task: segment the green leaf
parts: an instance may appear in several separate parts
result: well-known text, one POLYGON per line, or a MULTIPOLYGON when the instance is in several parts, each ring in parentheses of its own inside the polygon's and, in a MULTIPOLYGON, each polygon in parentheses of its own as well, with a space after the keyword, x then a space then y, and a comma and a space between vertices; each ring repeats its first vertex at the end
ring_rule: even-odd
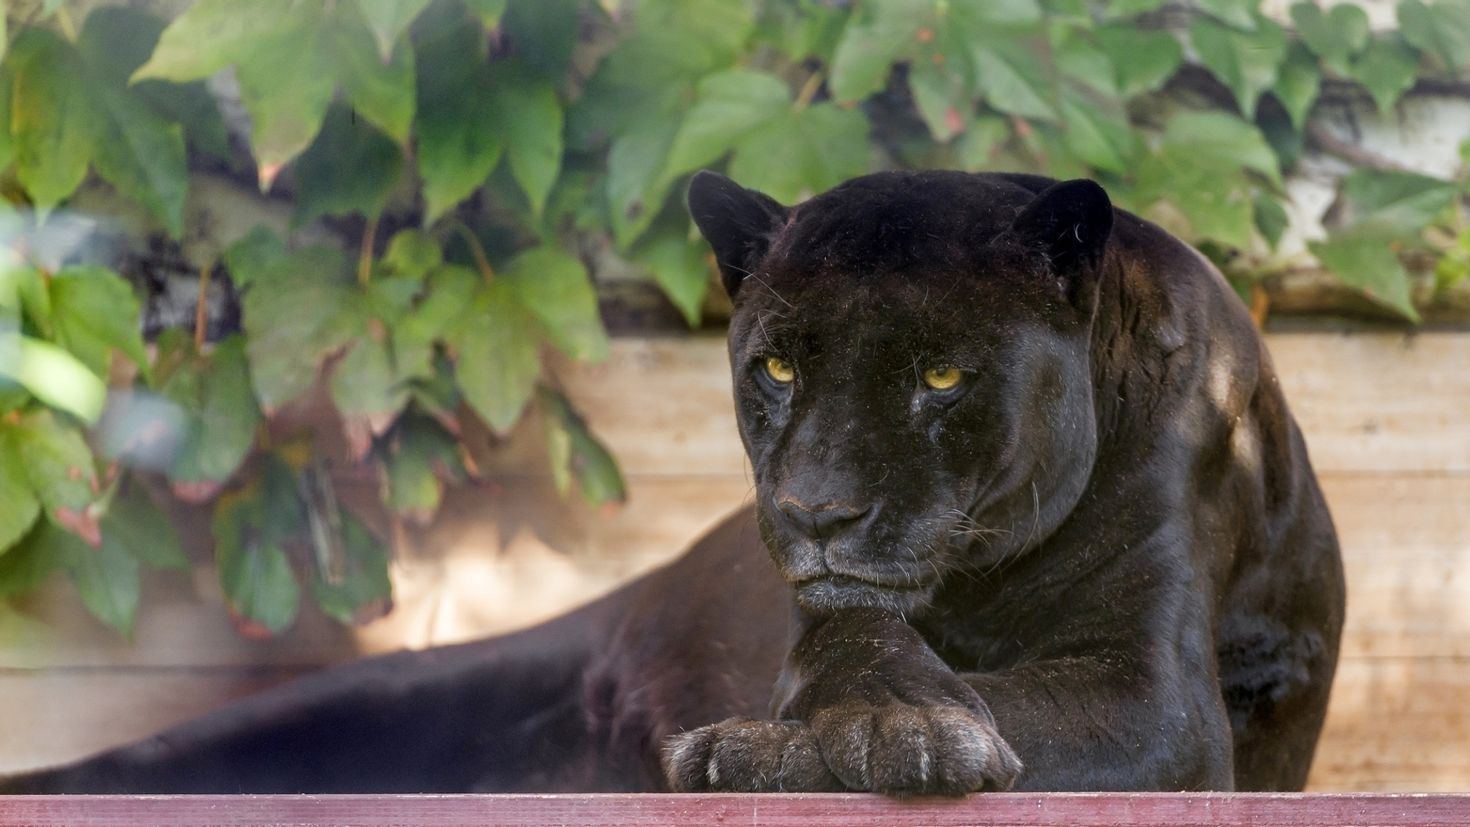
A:
POLYGON ((1292 44, 1275 83, 1271 90, 1284 107, 1291 119, 1293 127, 1299 131, 1304 127, 1311 108, 1317 99, 1321 80, 1321 76, 1316 60, 1299 44, 1292 44))
POLYGON ((261 188, 267 190, 282 167, 310 145, 320 128, 335 90, 337 77, 330 50, 325 41, 325 31, 330 30, 330 21, 324 21, 322 5, 315 3, 298 3, 290 9, 276 34, 253 41, 250 51, 235 65, 242 105, 250 116, 252 128, 251 147, 259 168, 261 188))
POLYGON ((1419 54, 1398 35, 1390 34, 1374 37, 1364 52, 1355 59, 1348 72, 1351 78, 1364 86, 1372 96, 1380 112, 1386 114, 1391 110, 1403 94, 1413 87, 1416 81, 1420 59, 1419 54))
POLYGON ((607 357, 609 350, 608 340, 598 310, 596 294, 584 265, 579 259, 551 246, 542 246, 520 254, 505 266, 499 278, 514 288, 520 303, 539 320, 552 344, 569 356, 580 361, 601 361, 607 357))
POLYGON ((183 82, 205 78, 228 65, 239 62, 252 55, 263 40, 277 36, 290 18, 294 0, 253 0, 246 4, 233 0, 198 0, 166 27, 146 64, 133 73, 132 81, 150 78, 183 82))
POLYGON ((479 33, 470 27, 459 27, 436 39, 422 43, 417 51, 417 89, 418 107, 415 118, 418 162, 427 207, 426 222, 431 223, 483 184, 499 160, 504 146, 501 124, 488 94, 465 94, 466 90, 484 90, 493 86, 479 33))
MULTIPOLYGON (((124 635, 130 635, 140 601, 141 589, 138 561, 115 545, 106 544, 94 549, 83 543, 67 541, 52 548, 61 552, 62 566, 66 569, 84 604, 96 618, 124 635)), ((53 542, 61 540, 55 536, 53 542)))
MULTIPOLYGON (((46 404, 68 412, 87 422, 95 422, 100 415, 106 399, 106 386, 100 378, 68 352, 46 341, 20 336, 13 362, 0 361, 0 377, 9 376, 46 404)), ((0 340, 0 349, 6 345, 0 340)))
POLYGON ((972 57, 975 66, 977 87, 990 105, 1003 112, 1046 121, 1056 121, 1058 116, 1053 100, 1053 89, 1048 68, 1036 43, 1029 39, 997 32, 983 32, 972 41, 972 57))
POLYGON ((695 102, 682 122, 667 152, 663 175, 671 178, 712 164, 733 148, 740 139, 790 109, 791 99, 786 85, 779 79, 765 72, 737 69, 709 75, 700 81, 695 102))
POLYGON ((646 230, 658 213, 671 187, 671 178, 663 173, 670 148, 675 139, 678 121, 649 120, 614 140, 608 155, 606 188, 611 212, 611 222, 615 243, 624 249, 646 230))
POLYGON ((188 570, 189 564, 182 550, 179 538, 169 518, 154 502, 139 483, 124 483, 111 501, 101 524, 102 548, 131 557, 139 563, 155 568, 165 569, 188 570))
POLYGON ((300 396, 315 383, 322 360, 357 335, 363 323, 360 297, 345 282, 346 261, 337 249, 317 247, 301 250, 283 259, 254 281, 243 302, 243 318, 251 376, 262 409, 268 414, 300 396))
POLYGON ((188 177, 183 130, 176 124, 171 124, 149 110, 138 97, 122 87, 106 88, 94 79, 92 88, 98 101, 94 113, 93 163, 99 175, 126 196, 141 203, 157 216, 172 237, 179 238, 183 233, 183 214, 188 185, 188 177))
POLYGON ((705 262, 705 251, 703 245, 691 243, 686 233, 667 232, 659 234, 652 234, 641 243, 636 258, 638 263, 648 270, 665 294, 683 315, 690 327, 696 327, 700 323, 702 304, 709 287, 709 270, 705 262))
POLYGON ((800 63, 810 58, 830 66, 838 44, 850 18, 849 9, 832 4, 807 0, 798 0, 792 3, 770 4, 764 5, 757 21, 756 49, 768 44, 794 63, 800 63))
POLYGON ((468 323, 473 321, 475 297, 481 286, 481 278, 473 270, 457 264, 445 264, 429 273, 423 299, 394 329, 396 342, 402 344, 406 339, 426 343, 444 339, 462 322, 468 323))
POLYGON ((1099 46, 1110 58, 1114 69, 1117 88, 1122 97, 1129 98, 1159 89, 1175 73, 1183 59, 1182 47, 1174 36, 1164 32, 1137 29, 1129 26, 1109 25, 1098 27, 1095 32, 1099 46))
POLYGON ((1253 227, 1253 188, 1243 171, 1251 169, 1279 185, 1280 178, 1275 155, 1256 127, 1224 112, 1186 112, 1173 116, 1167 126, 1159 150, 1138 165, 1136 194, 1137 206, 1145 208, 1163 201, 1173 206, 1188 223, 1192 241, 1212 240, 1228 246, 1241 247, 1248 245, 1253 227))
POLYGON ((577 43, 580 0, 510 0, 499 23, 501 30, 509 41, 518 46, 518 56, 529 63, 545 78, 559 83, 566 75, 573 50, 577 43))
POLYGON ((1115 81, 1116 71, 1110 54, 1102 49, 1090 33, 1077 26, 1066 24, 1053 24, 1049 29, 1048 38, 1053 63, 1061 81, 1057 84, 1079 87, 1091 94, 1113 99, 1119 97, 1119 90, 1115 81))
POLYGON ((1094 100, 1074 89, 1063 91, 1061 99, 1061 109, 1064 119, 1064 143, 1078 159, 1095 168, 1119 174, 1126 173, 1139 146, 1122 106, 1094 100))
POLYGON ((1348 175, 1343 181, 1343 192, 1352 211, 1351 224, 1372 222, 1393 238, 1405 241, 1417 241, 1424 228, 1453 203, 1456 196, 1456 188, 1453 182, 1413 173, 1360 169, 1348 175))
POLYGON ((1394 310, 1409 320, 1418 321, 1419 317, 1412 303, 1410 292, 1410 278, 1392 247, 1392 238, 1371 227, 1351 227, 1322 241, 1309 242, 1309 249, 1327 269, 1332 271, 1347 284, 1355 288, 1368 297, 1394 310))
POLYGON ((1254 30, 1257 26, 1257 19, 1252 15, 1260 0, 1194 0, 1194 5, 1200 10, 1236 28, 1254 30))
POLYGON ((903 0, 864 6, 864 10, 872 9, 871 16, 855 15, 848 23, 837 46, 831 68, 831 88, 833 96, 840 102, 858 101, 882 89, 885 84, 893 63, 915 45, 915 39, 932 4, 917 0, 903 0))
POLYGON ((22 311, 30 323, 45 338, 53 335, 50 299, 45 280, 35 267, 21 263, 18 256, 7 256, 8 250, 0 249, 0 309, 10 308, 22 311))
MULTIPOLYGON (((639 4, 637 12, 640 26, 656 30, 677 32, 708 53, 713 66, 724 66, 734 62, 739 58, 754 27, 756 4, 749 0, 646 0, 639 4)), ((898 5, 906 0, 890 0, 886 5, 898 5)), ((516 0, 533 4, 538 0, 516 0)))
POLYGON ((365 23, 353 13, 353 6, 344 3, 338 6, 339 15, 329 23, 330 29, 328 33, 338 74, 347 100, 355 111, 400 144, 406 145, 410 135, 416 102, 414 49, 408 37, 401 38, 390 52, 381 56, 365 23))
POLYGON ((1043 16, 1042 6, 1035 0, 983 0, 983 2, 973 2, 969 4, 968 13, 976 20, 999 26, 1023 26, 1040 22, 1043 16))
POLYGON ((432 270, 438 267, 442 262, 442 254, 439 244, 430 236, 420 230, 410 228, 397 232, 390 241, 381 262, 392 273, 400 277, 412 279, 422 279, 432 270))
POLYGON ((995 152, 1011 137, 1011 127, 1005 118, 993 114, 980 117, 963 133, 955 143, 955 153, 959 166, 967 171, 979 171, 993 169, 995 152))
POLYGON ((334 106, 328 113, 320 133, 312 144, 294 163, 299 187, 293 224, 304 225, 323 215, 357 213, 371 219, 380 215, 401 175, 403 160, 397 145, 389 138, 342 106, 334 106))
POLYGON ((1179 153, 1183 158, 1193 154, 1225 168, 1248 169, 1259 173, 1278 186, 1283 185, 1277 158, 1257 128, 1235 116, 1221 112, 1182 112, 1171 118, 1165 129, 1163 144, 1166 150, 1179 153))
POLYGON ((1242 112, 1253 119, 1258 96, 1275 83, 1279 67, 1286 55, 1287 42, 1284 31, 1276 23, 1263 19, 1254 31, 1241 31, 1201 18, 1192 25, 1190 31, 1191 40, 1205 67, 1233 91, 1242 112))
POLYGON ((69 267, 55 274, 49 281, 48 288, 56 342, 68 350, 103 379, 108 377, 114 351, 120 351, 146 372, 149 364, 140 333, 140 307, 129 283, 112 271, 100 267, 83 265, 69 267))
POLYGON ((256 224, 247 234, 230 245, 222 256, 232 282, 237 289, 244 290, 263 276, 267 277, 286 255, 284 243, 270 228, 262 224, 256 224))
POLYGON ((1276 249, 1289 223, 1288 216, 1280 201, 1273 197, 1261 192, 1255 198, 1253 206, 1255 225, 1272 249, 1276 249))
POLYGON ((1454 245, 1442 255, 1435 268, 1435 283, 1437 291, 1449 289, 1462 282, 1470 275, 1470 229, 1457 234, 1454 245))
POLYGON ((1168 0, 1108 0, 1104 14, 1106 19, 1126 18, 1153 11, 1161 7, 1168 0))
MULTIPOLYGON (((364 305, 369 317, 383 323, 387 330, 393 330, 400 322, 419 296, 423 287, 423 277, 402 276, 388 272, 382 272, 364 287, 364 305)), ((374 325, 369 324, 367 334, 376 338, 380 332, 374 325)))
POLYGON ((427 525, 439 508, 446 480, 457 481, 464 478, 464 469, 459 454, 459 442, 431 417, 411 413, 406 415, 394 432, 390 453, 385 460, 388 488, 386 504, 396 512, 419 525, 427 525))
POLYGON ((678 121, 688 106, 688 97, 696 79, 720 67, 716 57, 682 30, 649 29, 646 20, 603 61, 568 114, 568 144, 583 151, 599 148, 632 130, 666 125, 663 121, 678 121))
POLYGON ((235 334, 218 343, 209 356, 197 358, 177 369, 161 390, 164 396, 181 406, 188 415, 186 428, 169 469, 169 478, 175 482, 221 482, 232 476, 252 450, 261 415, 251 389, 249 367, 246 361, 244 337, 235 334))
POLYGON ((102 81, 111 87, 120 88, 127 86, 129 77, 146 62, 157 44, 166 23, 156 16, 133 8, 103 6, 88 14, 76 42, 76 48, 92 79, 102 81))
POLYGON ((213 98, 203 82, 181 84, 150 80, 133 84, 133 91, 167 120, 180 124, 186 143, 198 151, 228 166, 232 166, 234 157, 226 127, 213 98))
MULTIPOLYGON (((0 169, 8 169, 14 157, 15 146, 12 138, 11 121, 13 77, 7 65, 0 63, 0 169)), ((0 55, 5 49, 8 39, 3 38, 3 32, 0 32, 0 55)), ((5 16, 0 13, 0 19, 5 16)))
POLYGON ((1367 45, 1370 31, 1367 14, 1356 5, 1344 3, 1325 11, 1313 2, 1298 2, 1291 7, 1290 15, 1299 36, 1330 70, 1341 76, 1349 75, 1349 60, 1367 45))
POLYGON ((0 439, 0 556, 4 555, 30 530, 40 513, 40 503, 33 490, 19 450, 10 439, 0 439))
POLYGON ((0 599, 32 591, 44 583, 53 572, 62 566, 66 548, 77 546, 86 547, 78 538, 46 520, 38 520, 34 527, 19 543, 0 555, 0 599))
POLYGON ((586 501, 593 505, 620 503, 626 500, 626 487, 619 469, 605 446, 591 434, 585 423, 562 394, 543 388, 540 397, 548 443, 548 453, 559 493, 566 494, 572 478, 576 479, 586 501))
POLYGON ((1402 0, 1396 9, 1402 36, 1412 45, 1433 56, 1448 70, 1453 73, 1470 65, 1470 6, 1458 0, 1442 0, 1431 5, 1417 0, 1402 0))
POLYGON ((861 111, 841 108, 829 101, 798 111, 791 111, 744 138, 736 149, 729 168, 731 176, 745 185, 765 192, 783 203, 792 203, 831 188, 847 179, 868 172, 869 166, 868 121, 861 111))
POLYGON ((482 287, 475 300, 469 321, 451 333, 450 343, 456 354, 455 375, 467 403, 497 432, 504 433, 515 424, 531 395, 540 371, 540 335, 531 312, 523 305, 516 289, 504 280, 497 279, 482 287))
POLYGON ((381 432, 408 402, 408 387, 396 369, 389 343, 367 339, 355 344, 334 370, 331 381, 331 393, 334 404, 345 417, 368 419, 374 433, 381 432))
POLYGON ((98 495, 99 485, 92 453, 78 429, 65 424, 47 410, 31 410, 0 426, 0 451, 11 457, 17 457, 30 482, 30 488, 53 517, 61 509, 79 513, 93 503, 98 495))
POLYGON ((126 196, 146 206, 176 239, 183 233, 183 208, 188 185, 183 130, 153 111, 145 97, 126 86, 126 79, 145 59, 163 27, 162 20, 130 9, 105 7, 88 16, 77 43, 94 112, 92 159, 98 173, 126 196))
POLYGON ((466 8, 477 17, 482 26, 488 29, 493 29, 497 27, 506 8, 507 0, 461 0, 466 8))
POLYGON ((963 79, 958 73, 946 70, 940 65, 928 60, 917 60, 909 67, 908 82, 916 107, 935 141, 942 143, 947 141, 963 130, 968 114, 972 107, 963 79))
POLYGON ((389 556, 384 548, 360 522, 349 513, 341 514, 341 570, 332 572, 315 571, 313 591, 319 606, 330 617, 345 625, 362 624, 378 618, 387 613, 392 604, 392 585, 388 573, 389 556))
POLYGON ((278 461, 269 465, 259 481, 241 493, 222 496, 216 508, 213 520, 216 559, 223 590, 233 612, 246 623, 248 633, 278 634, 292 624, 298 610, 300 591, 282 544, 305 525, 305 513, 292 473, 278 461))
POLYGON ((44 29, 28 28, 19 33, 12 44, 7 61, 11 74, 10 123, 16 177, 38 207, 46 211, 71 195, 84 178, 93 148, 94 113, 82 68, 74 49, 58 36, 44 29))
POLYGON ((500 61, 493 68, 492 104, 503 129, 505 151, 512 175, 526 194, 535 215, 539 216, 559 171, 563 152, 563 113, 555 91, 550 83, 510 61, 500 61))
POLYGON ((400 35, 428 4, 428 0, 355 0, 357 5, 375 37, 379 55, 384 63, 388 62, 400 35))

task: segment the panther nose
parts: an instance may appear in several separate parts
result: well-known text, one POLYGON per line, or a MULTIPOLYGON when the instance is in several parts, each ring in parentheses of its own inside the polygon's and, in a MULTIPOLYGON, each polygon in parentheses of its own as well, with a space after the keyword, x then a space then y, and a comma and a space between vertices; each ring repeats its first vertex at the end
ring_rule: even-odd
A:
POLYGON ((871 506, 858 507, 836 502, 808 505, 788 496, 777 499, 776 507, 791 526, 812 539, 827 539, 852 526, 869 513, 871 506))

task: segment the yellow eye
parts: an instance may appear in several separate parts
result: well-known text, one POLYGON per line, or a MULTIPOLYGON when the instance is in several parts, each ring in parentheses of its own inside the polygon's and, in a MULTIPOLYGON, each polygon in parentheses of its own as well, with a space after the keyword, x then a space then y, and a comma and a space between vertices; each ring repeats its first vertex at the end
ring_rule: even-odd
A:
POLYGON ((765 371, 772 380, 781 384, 791 383, 794 379, 794 370, 791 364, 784 360, 777 357, 766 357, 764 364, 765 371))
POLYGON ((963 373, 959 368, 948 365, 942 365, 925 370, 922 377, 925 384, 930 388, 936 390, 946 390, 957 386, 963 377, 963 373))

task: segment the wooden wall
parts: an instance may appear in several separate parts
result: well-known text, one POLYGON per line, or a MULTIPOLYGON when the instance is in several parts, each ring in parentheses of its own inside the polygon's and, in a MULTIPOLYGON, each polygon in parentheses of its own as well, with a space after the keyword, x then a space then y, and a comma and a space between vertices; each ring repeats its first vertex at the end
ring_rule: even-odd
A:
MULTIPOLYGON (((555 497, 539 453, 539 435, 522 433, 491 463, 489 483, 453 493, 437 525, 416 537, 393 566, 398 608, 387 618, 357 631, 344 630, 309 612, 280 640, 255 642, 238 639, 225 616, 212 570, 151 575, 133 641, 123 641, 84 616, 66 585, 58 582, 22 603, 0 607, 0 772, 61 761, 136 737, 254 690, 321 666, 366 653, 466 639, 516 628, 550 617, 664 561, 749 495, 750 487, 733 421, 722 340, 686 339, 619 339, 607 364, 559 372, 574 398, 617 455, 630 481, 630 502, 609 515, 555 497)), ((1349 619, 1343 659, 1311 784, 1314 790, 1470 790, 1470 525, 1470 334, 1274 334, 1269 341, 1289 399, 1302 425, 1341 534, 1349 579, 1349 619)))

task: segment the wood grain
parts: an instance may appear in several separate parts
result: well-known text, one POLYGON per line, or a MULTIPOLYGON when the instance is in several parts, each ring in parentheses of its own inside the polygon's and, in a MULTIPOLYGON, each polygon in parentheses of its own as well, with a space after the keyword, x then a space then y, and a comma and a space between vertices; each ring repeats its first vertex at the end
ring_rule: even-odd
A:
POLYGON ((363 825, 520 825, 534 827, 575 824, 602 827, 715 824, 822 827, 826 825, 990 825, 994 827, 1039 827, 1046 824, 1079 827, 1203 827, 1207 825, 1270 827, 1461 827, 1470 821, 1470 796, 1175 794, 1072 794, 983 794, 955 800, 933 799, 899 800, 856 794, 766 795, 316 796, 272 796, 122 797, 118 796, 0 797, 0 820, 37 825, 90 825, 94 827, 167 827, 171 825, 363 825))
POLYGON ((203 713, 215 707, 299 675, 301 670, 266 668, 189 669, 130 669, 120 668, 25 670, 0 670, 0 762, 0 773, 53 765, 85 756, 102 748, 127 743, 203 713))
MULTIPOLYGON (((1470 339, 1470 335, 1453 333, 1357 333, 1353 334, 1283 333, 1266 337, 1286 397, 1307 437, 1315 467, 1322 472, 1470 473, 1470 339)), ((724 341, 714 337, 699 337, 615 340, 611 359, 599 366, 560 366, 558 374, 596 432, 607 441, 629 476, 743 474, 745 459, 736 433, 724 341)), ((547 475, 534 422, 528 418, 522 431, 489 465, 494 470, 519 474, 547 475)))
MULTIPOLYGON (((629 504, 609 515, 556 496, 548 480, 518 479, 453 493, 441 521, 394 565, 396 609, 386 618, 359 630, 346 630, 307 607, 290 633, 266 642, 240 639, 227 619, 212 568, 202 566, 192 577, 170 572, 149 574, 132 646, 82 612, 70 585, 60 580, 30 599, 0 610, 0 667, 320 665, 372 653, 463 640, 512 630, 552 617, 670 559, 708 527, 746 500, 751 489, 743 477, 632 477, 629 504)), ((1344 647, 1346 656, 1470 657, 1470 507, 1470 476, 1323 474, 1322 481, 1341 536, 1348 579, 1350 608, 1344 647)))
POLYGON ((1470 690, 1470 658, 1381 658, 1347 658, 1340 663, 1329 708, 1328 718, 1313 764, 1308 788, 1315 791, 1470 791, 1470 718, 1463 709, 1470 690))
MULTIPOLYGON (((537 434, 531 421, 485 463, 490 480, 451 493, 440 520, 403 550, 393 569, 397 607, 389 617, 361 629, 345 630, 307 608, 291 633, 272 641, 246 641, 236 636, 224 612, 213 570, 150 575, 134 639, 129 644, 85 615, 69 586, 59 581, 28 600, 0 607, 0 709, 44 711, 0 716, 0 771, 68 759, 133 738, 304 669, 372 653, 498 634, 551 617, 665 561, 750 495, 750 483, 734 428, 723 343, 713 338, 617 340, 606 365, 558 369, 559 376, 628 472, 630 499, 624 508, 605 514, 553 493, 537 434)), ((1470 371, 1470 335, 1286 334, 1269 337, 1283 385, 1305 431, 1341 536, 1349 583, 1349 610, 1343 662, 1311 784, 1319 790, 1470 790, 1470 716, 1461 708, 1470 691, 1470 371)))

